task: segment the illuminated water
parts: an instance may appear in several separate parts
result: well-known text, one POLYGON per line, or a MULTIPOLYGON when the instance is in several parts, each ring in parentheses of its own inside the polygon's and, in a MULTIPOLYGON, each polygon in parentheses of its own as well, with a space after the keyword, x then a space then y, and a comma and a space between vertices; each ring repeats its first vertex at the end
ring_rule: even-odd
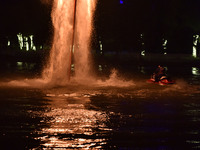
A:
POLYGON ((100 149, 156 149, 160 150, 177 149, 200 149, 200 143, 199 137, 200 133, 200 129, 199 125, 200 121, 200 81, 199 68, 178 68, 169 68, 172 76, 178 83, 168 86, 162 86, 151 84, 145 82, 149 75, 149 68, 143 67, 142 71, 143 73, 136 71, 129 76, 127 80, 122 80, 126 78, 122 74, 120 80, 114 72, 111 77, 104 81, 100 80, 92 85, 78 84, 75 82, 70 85, 53 87, 37 88, 31 87, 26 84, 21 85, 13 81, 8 84, 1 82, 0 93, 0 144, 2 149, 45 149, 49 148, 69 149, 74 148, 93 149, 91 148, 100 149))
POLYGON ((43 78, 48 82, 58 85, 63 85, 69 82, 69 79, 71 75, 71 66, 74 65, 75 67, 75 73, 74 77, 78 80, 84 79, 87 77, 91 76, 91 63, 89 58, 90 54, 90 38, 92 30, 92 21, 96 0, 91 0, 77 1, 75 6, 75 1, 71 0, 54 0, 52 15, 52 20, 54 28, 54 37, 49 62, 43 72, 43 78))
POLYGON ((27 79, 22 77, 21 80, 15 80, 3 77, 0 83, 0 143, 1 149, 7 150, 15 149, 85 149, 156 149, 160 150, 171 149, 199 149, 200 145, 199 134, 200 130, 199 126, 200 120, 200 79, 199 68, 192 68, 181 70, 172 67, 172 76, 177 79, 177 83, 169 86, 162 86, 151 84, 145 82, 150 75, 148 68, 142 67, 139 72, 133 71, 125 75, 123 70, 120 77, 115 69, 108 78, 91 79, 90 72, 90 66, 88 48, 90 40, 92 11, 94 10, 94 1, 88 0, 77 4, 77 19, 75 31, 75 51, 74 55, 75 73, 74 77, 69 81, 69 68, 70 68, 73 26, 73 12, 68 8, 73 8, 73 1, 55 0, 52 16, 55 29, 54 40, 49 64, 42 74, 45 79, 27 79))

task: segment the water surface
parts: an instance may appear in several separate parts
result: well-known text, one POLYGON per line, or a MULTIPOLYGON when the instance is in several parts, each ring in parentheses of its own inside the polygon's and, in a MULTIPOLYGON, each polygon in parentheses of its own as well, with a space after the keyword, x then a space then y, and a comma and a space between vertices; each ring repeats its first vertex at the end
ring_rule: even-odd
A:
POLYGON ((78 84, 74 83, 69 85, 45 88, 39 88, 28 86, 19 86, 1 84, 0 91, 0 143, 3 149, 45 149, 57 148, 70 149, 74 148, 87 149, 154 149, 162 150, 175 149, 200 149, 200 139, 199 141, 200 130, 199 126, 200 122, 200 79, 198 70, 191 67, 180 72, 182 75, 174 70, 170 72, 173 78, 176 79, 176 84, 167 86, 161 86, 144 82, 149 76, 148 68, 143 68, 143 73, 138 75, 136 74, 123 81, 109 79, 105 81, 97 81, 93 85, 78 84))

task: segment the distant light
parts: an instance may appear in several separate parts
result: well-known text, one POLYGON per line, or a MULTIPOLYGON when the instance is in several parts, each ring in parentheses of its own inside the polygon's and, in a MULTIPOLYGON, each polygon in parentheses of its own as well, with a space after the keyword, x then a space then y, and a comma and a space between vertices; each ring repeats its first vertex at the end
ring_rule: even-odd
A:
POLYGON ((17 62, 17 63, 18 66, 22 66, 23 63, 21 62, 17 62))
POLYGON ((21 51, 22 50, 24 45, 23 44, 23 37, 21 33, 18 33, 17 35, 19 44, 20 46, 21 51))
POLYGON ((74 71, 75 69, 75 65, 73 64, 71 64, 71 70, 74 71))
POLYGON ((34 46, 33 45, 32 50, 36 51, 36 46, 34 46))
POLYGON ((194 35, 193 38, 193 55, 192 53, 193 57, 195 57, 196 59, 197 55, 197 48, 199 37, 199 35, 194 35))
POLYGON ((9 39, 7 45, 10 46, 10 42, 9 39))
POLYGON ((34 35, 25 36, 21 34, 23 33, 19 33, 17 34, 18 40, 18 42, 21 50, 23 50, 23 49, 27 51, 32 50, 36 51, 36 46, 35 46, 33 38, 34 38, 34 35))
POLYGON ((100 51, 104 50, 103 49, 103 47, 101 43, 100 45, 100 51))
POLYGON ((197 50, 195 46, 193 46, 193 55, 192 53, 193 57, 195 57, 196 59, 197 55, 197 50))
POLYGON ((167 53, 166 51, 167 49, 167 42, 169 41, 163 38, 162 40, 163 40, 162 46, 164 51, 164 55, 168 54, 167 53))
POLYGON ((23 68, 23 62, 17 62, 17 65, 18 69, 22 70, 23 68))
POLYGON ((166 47, 167 46, 167 42, 169 42, 165 39, 163 39, 163 45, 162 43, 163 47, 166 47))
POLYGON ((141 53, 140 52, 141 56, 145 56, 145 50, 144 46, 145 48, 144 37, 144 33, 141 33, 140 36, 140 40, 142 48, 141 53))
POLYGON ((142 52, 141 50, 141 55, 144 56, 145 56, 145 50, 143 50, 142 52))
POLYGON ((144 34, 142 32, 140 35, 141 40, 144 36, 144 34))
POLYGON ((102 41, 99 41, 100 51, 101 54, 103 54, 103 46, 102 41))
POLYGON ((34 50, 35 52, 36 50, 36 46, 34 44, 33 39, 34 35, 29 35, 30 41, 30 49, 34 50))
POLYGON ((200 75, 199 70, 197 67, 192 67, 192 74, 195 75, 200 75))
POLYGON ((98 67, 99 71, 100 71, 104 70, 102 69, 102 65, 99 65, 99 69, 98 67))
POLYGON ((28 37, 24 36, 23 39, 24 37, 24 46, 27 52, 28 50, 29 52, 29 48, 28 37))
POLYGON ((124 1, 122 0, 120 0, 120 4, 124 4, 124 1))

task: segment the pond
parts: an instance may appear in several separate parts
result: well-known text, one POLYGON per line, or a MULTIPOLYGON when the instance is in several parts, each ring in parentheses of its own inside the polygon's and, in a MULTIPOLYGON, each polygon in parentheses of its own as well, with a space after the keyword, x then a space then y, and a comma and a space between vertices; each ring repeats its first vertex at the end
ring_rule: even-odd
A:
POLYGON ((185 149, 200 149, 200 126, 200 79, 199 68, 195 67, 181 68, 168 68, 169 74, 176 80, 175 84, 163 86, 152 84, 146 82, 151 71, 148 67, 141 67, 141 74, 138 72, 123 80, 123 75, 120 77, 110 77, 109 79, 97 80, 92 84, 79 84, 73 81, 70 85, 51 87, 43 87, 37 86, 37 81, 30 81, 34 86, 27 86, 26 78, 22 81, 2 81, 0 89, 0 144, 3 149, 99 149, 129 149, 152 150, 185 149))

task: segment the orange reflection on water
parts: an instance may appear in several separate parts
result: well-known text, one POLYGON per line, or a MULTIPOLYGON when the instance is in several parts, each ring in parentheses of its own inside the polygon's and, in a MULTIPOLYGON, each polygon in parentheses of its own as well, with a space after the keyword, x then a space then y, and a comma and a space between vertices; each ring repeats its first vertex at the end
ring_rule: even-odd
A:
POLYGON ((105 112, 90 110, 84 106, 90 103, 90 98, 80 97, 67 98, 61 97, 50 97, 49 109, 42 115, 44 119, 40 121, 48 127, 44 127, 41 131, 36 132, 40 136, 36 139, 40 139, 43 143, 42 146, 49 148, 81 148, 88 149, 92 147, 95 148, 100 148, 108 142, 105 136, 111 129, 107 128, 106 122, 110 119, 105 112))

